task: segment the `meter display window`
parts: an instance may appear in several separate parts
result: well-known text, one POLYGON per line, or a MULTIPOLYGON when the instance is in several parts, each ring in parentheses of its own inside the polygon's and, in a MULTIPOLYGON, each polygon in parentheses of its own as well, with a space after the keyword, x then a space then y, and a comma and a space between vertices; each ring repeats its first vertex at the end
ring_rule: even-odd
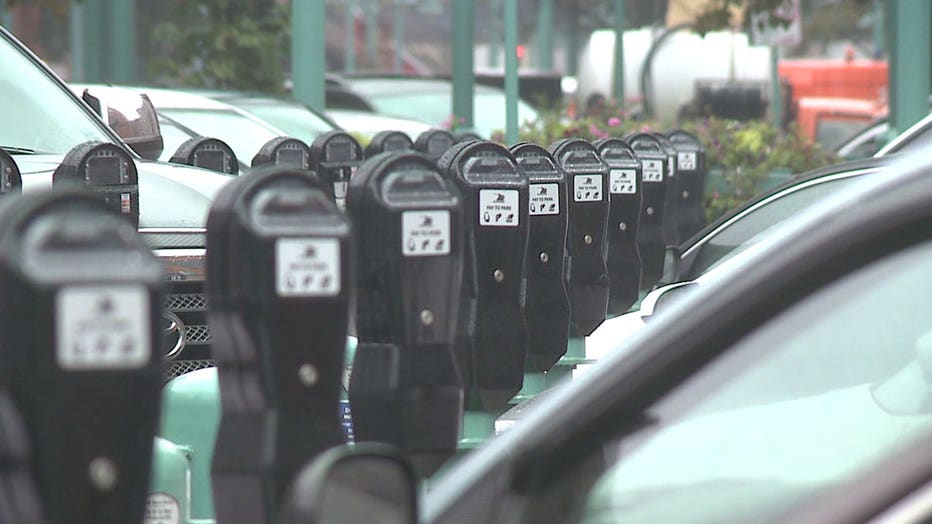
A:
POLYGON ((331 142, 326 145, 326 161, 331 162, 340 162, 353 160, 353 147, 351 143, 347 142, 331 142))
POLYGON ((305 159, 305 153, 299 149, 286 149, 282 148, 277 152, 278 162, 279 166, 289 166, 297 168, 304 168, 306 164, 305 159))
POLYGON ((218 149, 216 150, 201 150, 196 153, 197 163, 200 167, 216 171, 224 172, 224 159, 225 155, 224 151, 218 149))
POLYGON ((87 160, 86 170, 95 172, 92 182, 96 185, 117 185, 127 183, 125 172, 122 168, 120 158, 115 156, 97 156, 95 155, 87 160))

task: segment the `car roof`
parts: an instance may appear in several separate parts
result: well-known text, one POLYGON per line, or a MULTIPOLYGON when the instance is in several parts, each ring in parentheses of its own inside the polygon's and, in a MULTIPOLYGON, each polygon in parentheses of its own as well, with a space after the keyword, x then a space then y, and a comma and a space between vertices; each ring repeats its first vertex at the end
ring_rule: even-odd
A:
POLYGON ((689 294, 623 344, 627 350, 613 352, 572 382, 567 382, 530 410, 524 421, 487 443, 486 447, 463 459, 434 484, 425 504, 426 522, 456 510, 456 500, 465 500, 470 489, 506 489, 534 480, 545 471, 558 470, 587 450, 626 427, 644 424, 645 409, 668 390, 729 348, 731 344, 756 327, 749 317, 760 322, 816 288, 832 281, 839 271, 848 271, 879 257, 902 243, 932 238, 932 169, 923 158, 914 155, 898 158, 890 177, 864 181, 830 198, 825 205, 808 210, 777 233, 734 271, 689 294))
MULTIPOLYGON (((346 81, 352 89, 365 96, 392 96, 426 94, 444 94, 452 92, 452 82, 440 79, 413 77, 369 77, 365 78, 347 78, 346 81)), ((493 87, 474 83, 474 90, 475 94, 490 93, 499 93, 504 95, 504 91, 493 87)))

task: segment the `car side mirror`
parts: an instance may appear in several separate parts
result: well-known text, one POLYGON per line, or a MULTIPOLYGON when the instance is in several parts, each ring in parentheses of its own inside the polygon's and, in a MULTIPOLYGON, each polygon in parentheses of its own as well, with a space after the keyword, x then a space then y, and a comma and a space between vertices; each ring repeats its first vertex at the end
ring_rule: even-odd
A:
POLYGON ((413 469, 401 453, 391 446, 379 444, 365 443, 351 447, 341 446, 328 450, 311 461, 297 474, 286 497, 280 520, 281 524, 346 524, 364 522, 376 522, 390 524, 414 524, 418 522, 417 499, 417 487, 413 469))
POLYGON ((667 246, 665 251, 662 272, 661 276, 656 285, 660 286, 676 282, 678 275, 679 265, 681 257, 681 251, 679 246, 667 246))
POLYGON ((659 311, 668 309, 672 303, 677 302, 685 296, 698 289, 698 284, 689 280, 688 282, 679 282, 659 287, 648 294, 641 303, 641 317, 645 322, 656 315, 659 311))
POLYGON ((129 89, 100 86, 84 89, 82 98, 101 118, 113 130, 138 154, 145 159, 154 160, 158 159, 164 147, 156 110, 147 95, 129 89))

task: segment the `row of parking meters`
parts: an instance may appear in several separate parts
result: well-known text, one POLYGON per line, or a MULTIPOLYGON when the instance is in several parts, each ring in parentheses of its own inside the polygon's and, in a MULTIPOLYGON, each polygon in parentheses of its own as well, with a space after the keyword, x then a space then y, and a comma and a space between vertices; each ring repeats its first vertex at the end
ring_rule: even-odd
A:
MULTIPOLYGON (((689 232, 672 215, 699 221, 682 202, 700 195, 701 148, 684 134, 634 136, 595 142, 567 138, 545 148, 524 142, 507 148, 479 140, 454 142, 449 135, 423 136, 413 143, 387 133, 376 137, 366 152, 347 134, 333 131, 305 149, 285 138, 262 149, 253 164, 269 166, 233 180, 218 194, 208 217, 208 297, 223 409, 211 470, 216 516, 223 523, 273 522, 288 503, 290 482, 313 456, 345 441, 338 411, 346 336, 354 320, 358 344, 349 389, 356 440, 389 442, 405 451, 421 476, 432 474, 456 449, 464 408, 499 409, 520 389, 525 371, 547 371, 566 350, 568 337, 589 335, 609 314, 625 311, 659 275, 664 248, 689 232)), ((87 143, 70 152, 54 175, 55 185, 80 187, 0 201, 0 352, 0 522, 139 522, 142 518, 159 402, 161 265, 137 234, 138 194, 134 162, 116 146, 87 143)), ((0 172, 16 187, 15 161, 0 156, 0 172)))

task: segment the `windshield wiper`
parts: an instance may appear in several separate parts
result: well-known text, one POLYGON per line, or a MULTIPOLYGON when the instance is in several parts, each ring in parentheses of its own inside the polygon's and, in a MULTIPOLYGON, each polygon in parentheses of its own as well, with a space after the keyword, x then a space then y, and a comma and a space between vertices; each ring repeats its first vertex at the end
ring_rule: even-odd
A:
POLYGON ((18 154, 36 154, 36 151, 33 149, 14 146, 0 146, 0 148, 8 153, 13 155, 18 154))

